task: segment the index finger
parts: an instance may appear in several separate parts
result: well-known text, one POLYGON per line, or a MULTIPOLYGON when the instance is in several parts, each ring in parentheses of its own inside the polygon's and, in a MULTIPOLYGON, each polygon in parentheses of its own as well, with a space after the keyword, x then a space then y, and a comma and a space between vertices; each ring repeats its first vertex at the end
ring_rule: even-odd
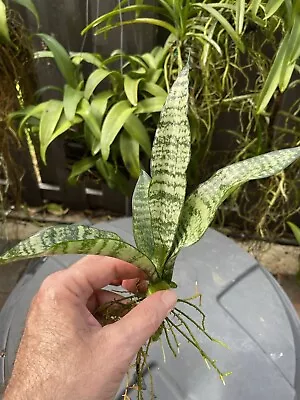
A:
POLYGON ((105 256, 98 256, 90 255, 81 259, 64 272, 66 272, 64 277, 62 277, 64 286, 66 287, 85 302, 90 298, 94 291, 102 288, 108 285, 115 280, 122 280, 138 278, 141 279, 146 279, 145 273, 131 264, 121 260, 105 256))

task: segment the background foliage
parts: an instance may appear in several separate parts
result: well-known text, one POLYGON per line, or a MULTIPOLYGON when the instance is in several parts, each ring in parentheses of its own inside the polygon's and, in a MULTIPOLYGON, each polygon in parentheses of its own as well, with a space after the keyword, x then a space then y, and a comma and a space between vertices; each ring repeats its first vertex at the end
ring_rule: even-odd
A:
MULTIPOLYGON (((47 88, 41 88, 32 106, 12 115, 19 124, 18 129, 20 136, 29 129, 34 137, 39 137, 42 160, 47 161, 46 150, 50 143, 62 134, 65 139, 81 143, 83 150, 78 159, 72 160, 70 182, 74 183, 89 171, 93 177, 102 176, 111 187, 116 187, 127 193, 129 178, 137 179, 141 164, 147 169, 154 128, 167 91, 188 57, 191 65, 191 73, 189 118, 192 135, 192 157, 188 171, 189 191, 207 178, 219 167, 273 150, 298 145, 299 120, 298 114, 299 54, 300 20, 297 2, 274 0, 265 1, 253 0, 249 2, 228 0, 215 3, 190 0, 159 0, 154 4, 149 0, 123 1, 117 7, 88 25, 82 34, 90 31, 101 36, 104 42, 109 31, 122 28, 126 25, 149 24, 158 27, 158 42, 164 47, 155 48, 151 53, 133 55, 125 54, 123 50, 117 50, 105 60, 99 54, 83 53, 69 53, 52 38, 45 35, 40 36, 49 49, 36 54, 36 58, 53 57, 65 80, 65 86, 57 89, 58 97, 43 102, 47 88), (130 125, 127 117, 135 120, 135 131, 128 131, 130 125), (49 110, 53 123, 49 125, 49 110)), ((278 236, 285 231, 285 221, 299 212, 299 163, 295 163, 287 172, 259 182, 251 182, 231 196, 218 213, 217 223, 232 230, 257 232, 262 236, 278 236)))
MULTIPOLYGON (((28 128, 32 134, 39 134, 40 152, 42 161, 46 163, 46 151, 51 142, 61 135, 67 132, 69 138, 86 146, 86 155, 73 165, 69 179, 69 183, 75 183, 78 176, 95 167, 110 187, 116 187, 127 195, 128 191, 128 176, 137 180, 140 173, 140 167, 142 163, 148 164, 148 160, 151 154, 151 144, 158 116, 167 96, 162 66, 166 55, 165 49, 161 47, 154 48, 151 53, 139 55, 127 55, 117 50, 108 59, 103 59, 99 54, 83 53, 69 53, 52 37, 45 34, 39 34, 40 38, 45 42, 50 50, 35 52, 35 58, 53 57, 65 81, 64 88, 55 88, 60 94, 60 99, 53 99, 42 102, 38 102, 11 115, 10 120, 18 120, 18 134, 20 138, 28 128), (92 64, 93 70, 85 79, 82 69, 82 63, 92 64), (110 67, 117 62, 121 57, 126 61, 121 70, 110 67), (102 90, 97 90, 102 84, 102 90)), ((53 90, 53 86, 41 88, 37 93, 38 97, 48 89, 53 90)))
MULTIPOLYGON (((158 7, 153 7, 147 0, 136 2, 132 7, 125 1, 121 2, 122 13, 135 12, 135 18, 125 23, 153 24, 162 28, 169 36, 170 49, 164 65, 165 76, 168 82, 172 82, 185 59, 190 56, 192 73, 191 100, 193 155, 189 170, 189 182, 191 187, 209 177, 215 168, 272 150, 296 145, 299 141, 299 119, 298 114, 299 100, 297 94, 299 79, 299 68, 297 64, 300 53, 300 20, 297 3, 270 0, 266 2, 262 1, 223 1, 216 3, 179 0, 158 0, 158 7), (155 13, 156 18, 149 16, 149 12, 155 13)), ((297 185, 299 174, 299 164, 295 164, 288 172, 260 182, 250 183, 244 188, 235 193, 218 214, 218 223, 245 231, 256 231, 261 235, 280 235, 285 230, 285 220, 299 211, 299 189, 297 185)), ((117 7, 114 11, 97 19, 86 28, 102 35, 118 26, 119 11, 117 7)))
POLYGON ((9 4, 19 4, 28 9, 34 14, 38 24, 38 17, 33 3, 29 0, 14 0, 6 4, 1 0, 0 3, 0 98, 1 102, 0 113, 0 178, 3 184, 0 187, 1 216, 5 219, 5 214, 7 207, 8 191, 15 205, 19 204, 21 200, 21 187, 20 183, 23 172, 22 169, 15 159, 17 153, 17 149, 20 145, 18 138, 7 126, 7 117, 12 112, 32 101, 35 88, 35 79, 33 71, 33 55, 32 44, 30 34, 25 27, 22 19, 17 12, 9 8, 9 4))

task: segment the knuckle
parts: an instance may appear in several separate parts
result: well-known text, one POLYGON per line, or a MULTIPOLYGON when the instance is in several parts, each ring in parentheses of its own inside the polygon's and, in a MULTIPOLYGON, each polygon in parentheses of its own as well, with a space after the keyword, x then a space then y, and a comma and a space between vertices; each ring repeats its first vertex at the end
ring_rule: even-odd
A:
POLYGON ((60 277, 62 273, 63 275, 63 271, 59 271, 50 275, 43 281, 37 294, 35 300, 36 302, 40 302, 44 300, 48 301, 51 300, 55 300, 59 296, 60 288, 60 277))

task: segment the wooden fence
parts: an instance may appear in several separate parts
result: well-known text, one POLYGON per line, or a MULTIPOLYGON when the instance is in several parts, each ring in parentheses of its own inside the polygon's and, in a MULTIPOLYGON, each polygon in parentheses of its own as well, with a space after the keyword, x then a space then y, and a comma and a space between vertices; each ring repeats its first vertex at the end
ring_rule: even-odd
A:
MULTIPOLYGON (((81 37, 81 30, 90 22, 100 15, 111 10, 118 5, 118 0, 54 0, 50 1, 40 0, 35 0, 41 22, 40 31, 53 35, 70 51, 78 51, 97 52, 104 56, 108 55, 114 50, 120 48, 127 52, 133 53, 151 50, 156 40, 156 28, 149 26, 124 26, 122 30, 117 29, 108 34, 107 39, 89 34, 85 37, 81 37)), ((40 165, 41 181, 36 178, 28 152, 24 151, 17 155, 26 172, 23 181, 23 199, 28 205, 35 206, 41 205, 45 201, 58 202, 72 209, 104 208, 126 214, 130 213, 130 201, 116 191, 111 190, 105 185, 98 185, 93 182, 80 183, 75 186, 70 186, 67 182, 69 171, 63 140, 56 140, 49 148, 47 152, 47 167, 40 165)), ((39 87, 50 85, 63 85, 63 80, 53 62, 43 60, 36 65, 36 70, 39 87)), ((30 14, 25 12, 20 8, 26 23, 34 33, 36 29, 36 23, 30 14)), ((55 96, 55 92, 48 92, 42 100, 47 100, 50 96, 55 96)), ((124 19, 133 17, 127 14, 124 19)))

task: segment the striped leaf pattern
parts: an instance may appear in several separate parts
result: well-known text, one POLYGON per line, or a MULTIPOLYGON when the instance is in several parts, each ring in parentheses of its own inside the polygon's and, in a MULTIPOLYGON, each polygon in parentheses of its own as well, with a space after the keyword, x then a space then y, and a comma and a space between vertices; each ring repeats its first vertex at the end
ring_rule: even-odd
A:
POLYGON ((188 106, 188 98, 189 78, 188 80, 189 67, 187 66, 182 71, 175 82, 170 92, 163 108, 152 151, 152 156, 151 171, 152 179, 149 191, 149 199, 152 224, 155 246, 158 256, 158 262, 163 264, 172 246, 178 223, 182 207, 185 199, 186 191, 186 172, 190 157, 191 138, 187 114, 188 106))
POLYGON ((135 241, 138 249, 148 256, 150 259, 153 256, 154 244, 149 204, 149 200, 148 196, 151 179, 145 171, 141 171, 141 173, 135 188, 133 195, 132 203, 133 213, 133 229, 135 241))
POLYGON ((71 225, 69 226, 60 226, 47 228, 21 242, 10 250, 3 254, 0 258, 0 263, 4 263, 41 256, 46 256, 60 254, 86 254, 103 255, 115 257, 133 264, 143 270, 148 276, 150 280, 155 282, 158 278, 156 270, 151 261, 142 253, 132 246, 123 241, 118 235, 110 232, 101 231, 95 228, 81 225, 71 225))
MULTIPOLYGON (((191 245, 198 241, 211 223, 219 206, 239 186, 250 180, 265 178, 278 173, 288 166, 300 156, 300 147, 276 151, 234 164, 221 169, 186 199, 186 172, 190 157, 191 138, 187 115, 188 105, 188 67, 183 69, 172 88, 164 106, 154 142, 152 156, 151 171, 152 179, 142 170, 133 195, 133 228, 137 249, 126 243, 116 234, 102 231, 91 227, 76 225, 48 228, 17 245, 0 257, 0 264, 22 259, 57 254, 101 254, 115 257, 131 263, 142 269, 148 275, 150 282, 155 283, 160 281, 171 282, 176 258, 181 248, 191 245)), ((109 175, 115 171, 113 165, 101 158, 96 161, 97 168, 109 175)), ((127 108, 132 109, 128 102, 127 108)))
POLYGON ((265 178, 278 173, 295 161, 300 155, 300 146, 294 148, 286 149, 272 152, 243 161, 237 163, 221 169, 207 181, 200 185, 196 191, 189 196, 183 208, 180 221, 177 232, 173 254, 177 254, 180 248, 191 245, 198 241, 204 233, 212 221, 218 208, 222 203, 236 188, 250 180, 265 178))

